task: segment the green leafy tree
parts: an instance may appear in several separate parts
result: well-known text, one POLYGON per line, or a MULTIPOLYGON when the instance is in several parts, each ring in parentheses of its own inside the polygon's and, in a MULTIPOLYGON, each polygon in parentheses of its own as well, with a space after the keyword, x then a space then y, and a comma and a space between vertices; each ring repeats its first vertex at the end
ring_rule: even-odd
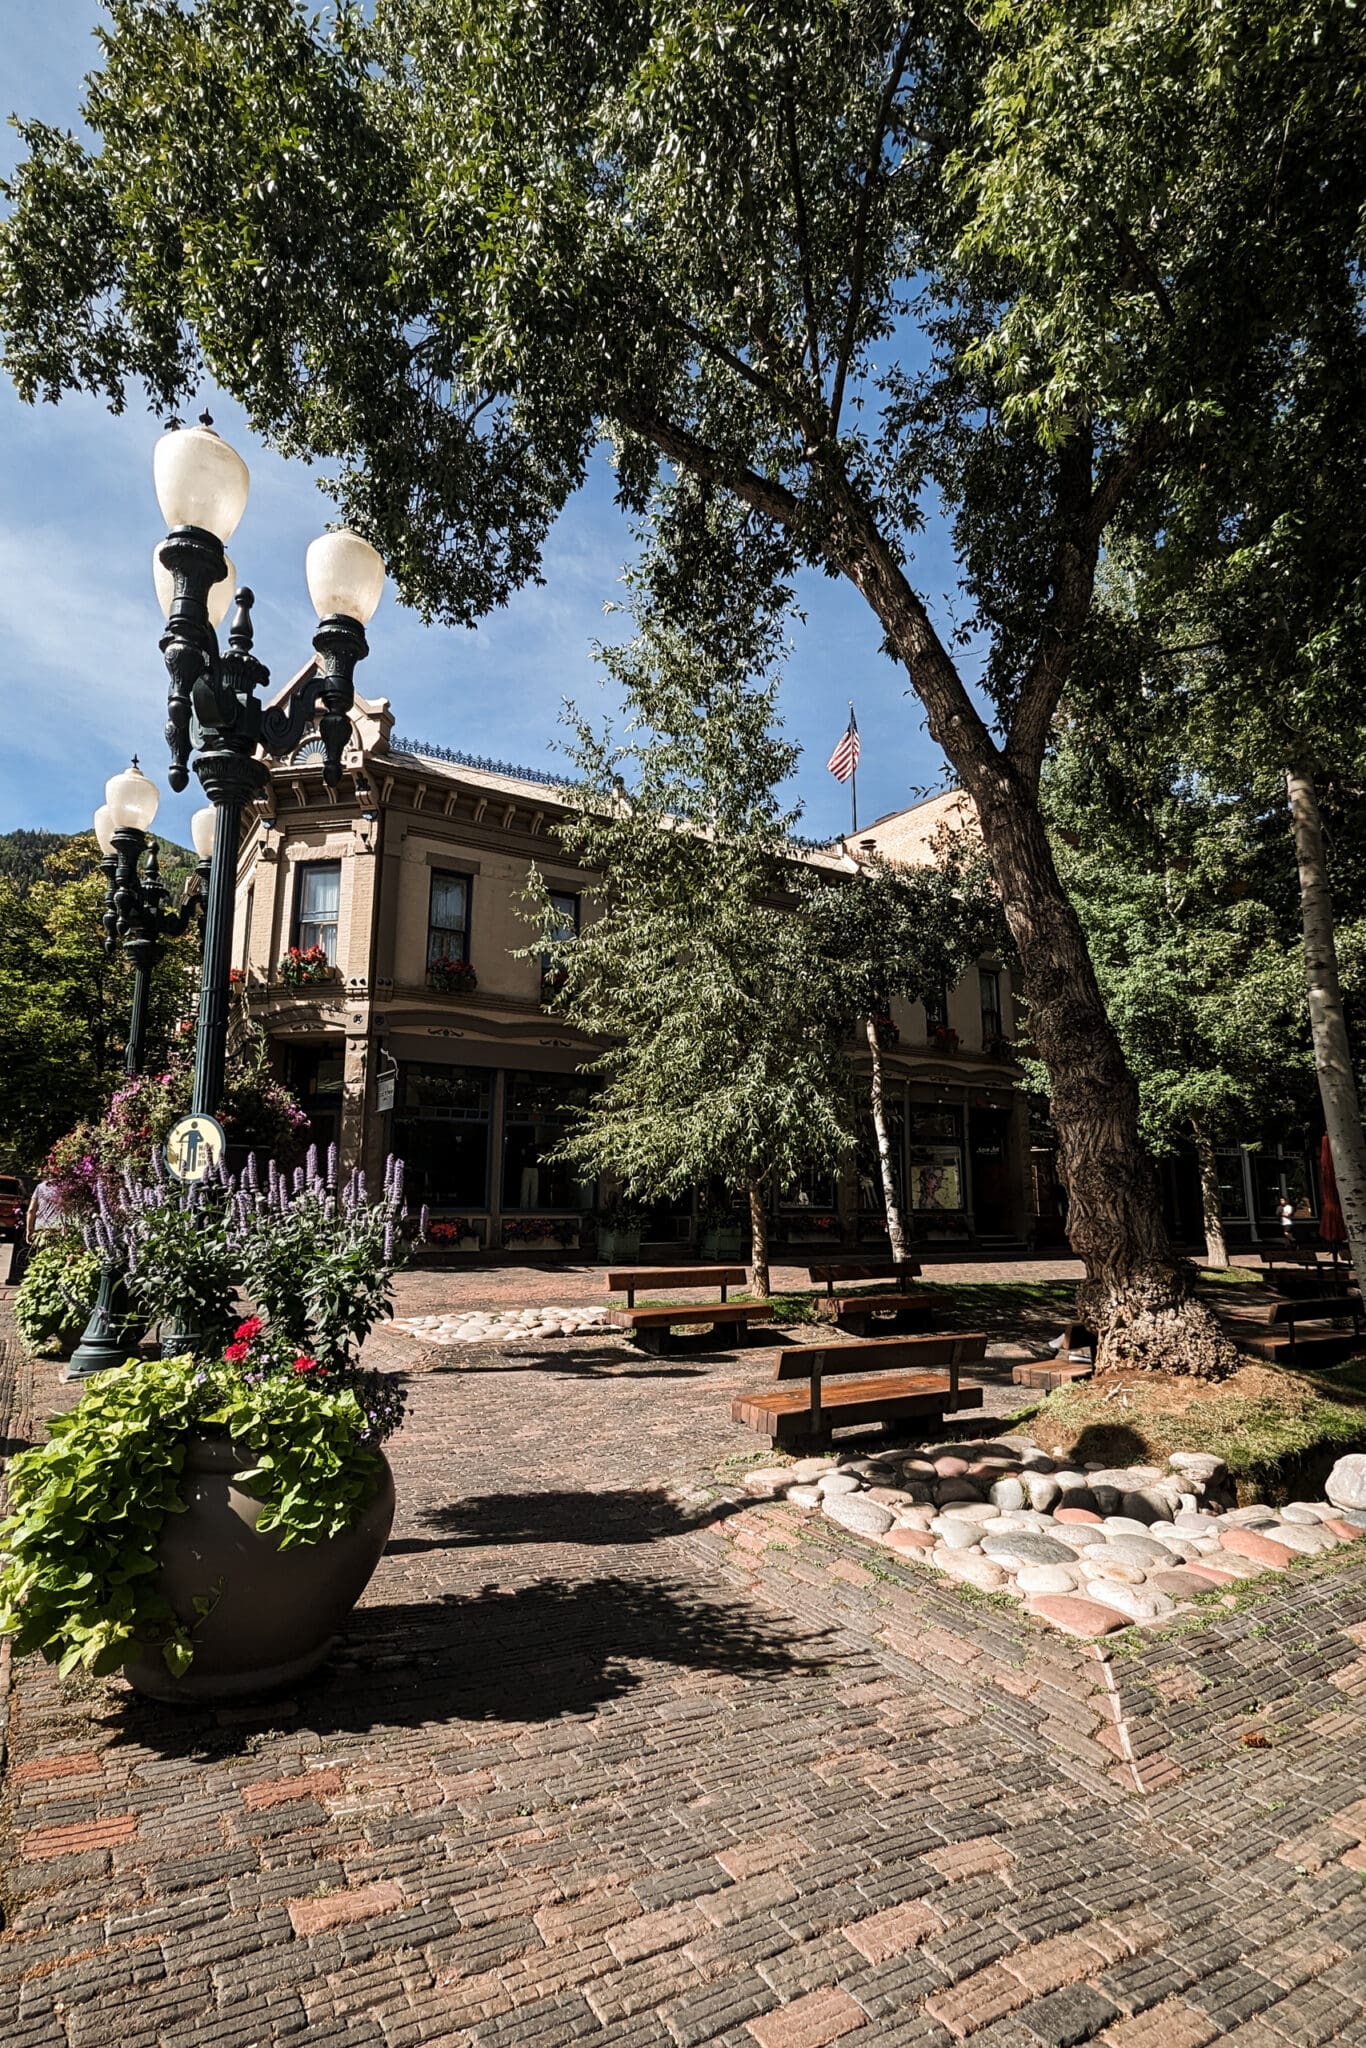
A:
POLYGON ((1062 876, 1082 920, 1103 993, 1139 1089, 1142 1130, 1151 1150, 1170 1153, 1183 1138, 1194 1146, 1199 1169, 1208 1264, 1228 1265, 1219 1200, 1216 1147, 1261 1131, 1275 1120, 1303 1114, 1313 1083, 1298 940, 1294 927, 1286 862, 1264 805, 1216 791, 1164 744, 1162 706, 1157 706, 1157 732, 1140 733, 1130 719, 1122 747, 1101 747, 1101 732, 1114 739, 1113 724, 1094 728, 1077 715, 1044 774, 1044 799, 1062 876))
MULTIPOLYGON (((117 1075, 121 1075, 131 1002, 131 971, 121 952, 106 957, 102 925, 105 884, 93 835, 83 835, 46 854, 43 875, 28 882, 0 874, 0 1157, 31 1173, 56 1138, 81 1118, 99 1114, 117 1075)), ((188 972, 194 937, 169 944, 153 972, 148 1015, 148 1061, 162 1059, 188 1002, 188 972)))
POLYGON ((1121 529, 1211 545, 1240 504, 1228 455, 1275 419, 1335 431, 1363 360, 1358 284, 1366 164, 1362 13, 1346 0, 1029 1, 902 11, 869 0, 527 7, 519 0, 382 0, 316 20, 298 0, 111 0, 112 26, 81 111, 95 144, 31 122, 0 249, 0 311, 10 372, 26 397, 97 388, 122 405, 130 379, 176 406, 208 368, 283 451, 335 462, 346 512, 382 546, 408 600, 432 615, 472 619, 536 571, 546 530, 604 434, 613 442, 621 495, 665 540, 679 580, 717 573, 716 496, 773 537, 776 576, 800 561, 850 580, 864 596, 978 813, 1025 980, 1034 1046, 1046 1069, 1101 1358, 1218 1370, 1230 1357, 1170 1252, 1138 1126, 1138 1099, 1047 839, 1037 788, 1055 709, 1092 631, 1095 568, 1107 536, 1121 529), (936 501, 949 508, 971 628, 986 640, 985 700, 969 688, 914 562, 917 532, 936 501))
POLYGON ((711 1181, 748 1196, 755 1292, 769 1293, 768 1214, 772 1194, 806 1175, 835 1172, 851 1143, 852 1077, 845 1048, 846 996, 835 977, 813 971, 812 934, 801 912, 804 876, 788 837, 795 820, 776 794, 798 757, 775 727, 773 678, 752 682, 738 657, 775 653, 771 635, 711 629, 708 644, 648 613, 631 643, 599 653, 624 692, 628 738, 621 744, 579 722, 573 751, 577 809, 558 829, 566 851, 603 878, 591 896, 593 912, 577 935, 558 937, 545 889, 533 886, 527 907, 559 969, 555 1007, 609 1046, 595 1063, 598 1088, 563 1142, 562 1155, 591 1172, 612 1173, 628 1199, 677 1197, 711 1181))
POLYGON ((906 1259, 909 1248, 899 1202, 884 1096, 880 1021, 894 997, 923 1001, 949 985, 1000 936, 1000 910, 977 844, 946 833, 932 863, 910 869, 876 857, 861 859, 853 877, 819 885, 803 897, 800 914, 811 939, 807 971, 825 982, 836 1007, 855 1021, 866 1041, 869 1066, 868 1095, 892 1257, 906 1259))

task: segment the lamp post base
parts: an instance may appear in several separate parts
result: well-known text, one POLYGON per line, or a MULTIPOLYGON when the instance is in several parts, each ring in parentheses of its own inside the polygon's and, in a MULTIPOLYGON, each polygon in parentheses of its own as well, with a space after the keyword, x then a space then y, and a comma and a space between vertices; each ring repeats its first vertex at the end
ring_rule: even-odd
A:
POLYGON ((62 1377, 67 1381, 85 1379, 98 1372, 117 1367, 125 1363, 128 1353, 127 1344, 117 1325, 113 1310, 113 1299, 118 1277, 114 1268, 106 1266, 101 1269, 99 1292, 80 1343, 65 1368, 62 1377))

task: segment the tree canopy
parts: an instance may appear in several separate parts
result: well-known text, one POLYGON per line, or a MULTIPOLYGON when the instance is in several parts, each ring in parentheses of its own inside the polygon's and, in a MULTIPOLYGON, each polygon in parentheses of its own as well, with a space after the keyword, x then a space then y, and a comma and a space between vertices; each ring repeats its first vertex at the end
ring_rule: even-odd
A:
POLYGON ((1089 1264, 1103 1344, 1154 1359, 1204 1327, 1187 1315, 1136 1130, 1137 1099, 1047 846, 1036 787, 1061 691, 1094 637, 1094 573, 1109 536, 1180 540, 1187 572, 1238 534, 1247 503, 1274 519, 1285 450, 1332 452, 1331 487, 1360 476, 1363 339, 1359 282, 1366 181, 1363 21, 1352 0, 997 0, 971 11, 936 0, 910 14, 873 0, 528 7, 520 0, 383 0, 314 17, 296 0, 110 0, 112 26, 82 109, 97 144, 30 122, 0 244, 0 313, 10 374, 27 397, 145 385, 162 407, 183 403, 207 368, 283 451, 336 464, 341 505, 384 551, 406 599, 428 615, 471 621, 537 570, 545 533, 602 436, 611 441, 621 502, 653 528, 663 577, 675 590, 710 578, 730 547, 757 598, 808 562, 860 589, 978 811, 1021 964, 1060 1135, 1073 1238, 1089 1264), (943 505, 960 559, 963 615, 951 630, 916 570, 918 532, 943 505), (969 688, 956 641, 985 636, 985 703, 969 688))

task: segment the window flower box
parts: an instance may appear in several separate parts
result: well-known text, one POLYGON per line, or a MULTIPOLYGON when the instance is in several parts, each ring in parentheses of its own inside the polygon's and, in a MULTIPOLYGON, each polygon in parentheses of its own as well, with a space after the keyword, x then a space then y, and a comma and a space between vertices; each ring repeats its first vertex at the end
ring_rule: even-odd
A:
POLYGON ((505 1250, 565 1250, 578 1248, 581 1235, 581 1220, 577 1217, 520 1216, 503 1218, 502 1243, 505 1250))
POLYGON ((900 1042, 900 1031, 890 1013, 885 1011, 874 1013, 873 1020, 877 1042, 880 1049, 887 1051, 896 1049, 900 1042))
POLYGON ((486 1219, 456 1216, 430 1218, 427 1229, 427 1240, 430 1246, 441 1252, 480 1250, 484 1248, 486 1219))
POLYGON ((477 989, 478 983, 476 972, 467 961, 443 955, 429 964, 427 974, 428 985, 439 992, 460 995, 469 995, 477 989))
POLYGON ((795 1210, 784 1212, 781 1217, 782 1236, 790 1243, 829 1242, 838 1238, 840 1231, 839 1217, 833 1213, 795 1210))
POLYGON ((322 945, 315 945, 304 950, 292 945, 279 962, 278 974, 280 982, 287 987, 297 987, 322 983, 334 979, 334 970, 322 945))
POLYGON ((545 1005, 551 1004, 567 985, 568 971, 563 966, 543 968, 541 975, 541 1002, 545 1005))
POLYGON ((1014 1040, 1000 1031, 988 1035, 984 1044, 984 1052, 991 1058, 1013 1061, 1018 1057, 1014 1040))
POLYGON ((927 1040, 927 1046, 930 1051, 947 1056, 955 1056, 959 1047, 959 1034, 953 1027, 946 1025, 937 1025, 931 1028, 927 1040))

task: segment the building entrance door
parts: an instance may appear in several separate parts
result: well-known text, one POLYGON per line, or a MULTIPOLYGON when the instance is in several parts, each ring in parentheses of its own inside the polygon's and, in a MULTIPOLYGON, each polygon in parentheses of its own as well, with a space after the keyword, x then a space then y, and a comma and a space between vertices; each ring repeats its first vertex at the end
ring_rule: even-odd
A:
POLYGON ((988 1236, 1006 1235, 1011 1227, 1009 1178, 1007 1168, 1007 1136, 1009 1112, 1003 1109, 973 1107, 970 1111, 970 1142, 973 1218, 977 1234, 988 1236))

